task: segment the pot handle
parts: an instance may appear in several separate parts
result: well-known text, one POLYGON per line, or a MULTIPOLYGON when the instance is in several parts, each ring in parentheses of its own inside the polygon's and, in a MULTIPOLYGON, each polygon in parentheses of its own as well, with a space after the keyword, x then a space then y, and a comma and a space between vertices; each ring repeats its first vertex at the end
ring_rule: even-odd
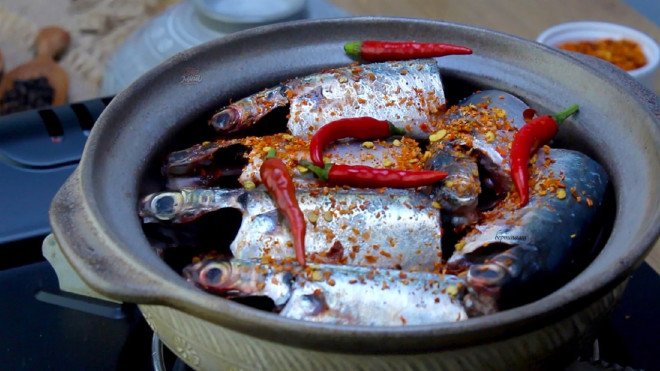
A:
MULTIPOLYGON (((157 275, 148 268, 138 264, 130 255, 111 245, 111 239, 100 229, 98 224, 90 215, 83 201, 78 168, 77 168, 57 193, 52 201, 49 213, 53 234, 64 256, 77 275, 90 287, 95 291, 114 300, 137 303, 152 304, 163 304, 175 299, 176 293, 175 285, 162 278, 167 272, 157 275)), ((182 279, 171 270, 170 273, 174 278, 182 279)))

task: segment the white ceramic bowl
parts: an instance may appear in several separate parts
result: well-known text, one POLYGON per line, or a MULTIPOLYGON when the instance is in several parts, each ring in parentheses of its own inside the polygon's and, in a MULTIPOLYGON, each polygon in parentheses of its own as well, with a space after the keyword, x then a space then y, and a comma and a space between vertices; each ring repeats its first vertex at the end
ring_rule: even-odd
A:
POLYGON ((306 4, 306 0, 194 0, 193 2, 196 8, 206 16, 217 21, 232 24, 255 26, 286 20, 293 17, 304 10, 306 4))
POLYGON ((611 23, 590 21, 580 21, 559 24, 551 27, 542 32, 535 41, 554 47, 565 42, 591 40, 595 40, 607 38, 618 39, 628 39, 636 42, 640 45, 647 60, 647 64, 635 70, 628 71, 629 74, 652 90, 654 90, 655 76, 660 60, 660 51, 657 42, 646 34, 631 28, 621 25, 611 23))

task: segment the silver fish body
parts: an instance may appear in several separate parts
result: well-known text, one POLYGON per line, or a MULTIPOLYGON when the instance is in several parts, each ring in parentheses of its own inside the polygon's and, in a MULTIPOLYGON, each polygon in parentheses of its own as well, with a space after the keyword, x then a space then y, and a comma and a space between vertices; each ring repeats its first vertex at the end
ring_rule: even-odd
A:
MULTIPOLYGON (((305 248, 308 261, 331 262, 353 265, 394 268, 417 271, 430 271, 441 264, 441 227, 439 210, 433 208, 427 195, 414 190, 395 190, 343 189, 339 188, 325 193, 323 189, 309 190, 297 190, 296 197, 307 221, 305 248)), ((253 190, 195 189, 157 193, 145 197, 141 203, 140 212, 144 222, 186 222, 198 218, 204 214, 224 208, 233 208, 242 212, 242 223, 230 248, 235 258, 248 259, 268 257, 279 260, 294 256, 291 233, 270 197, 262 186, 253 190)))
POLYGON ((608 183, 608 176, 599 164, 580 152, 561 149, 551 149, 548 154, 539 150, 537 164, 540 173, 535 176, 537 180, 549 177, 560 179, 565 187, 546 193, 540 188, 531 192, 530 200, 527 205, 481 223, 459 243, 463 247, 456 251, 449 260, 449 266, 463 266, 468 268, 467 282, 471 292, 466 298, 466 305, 471 314, 487 314, 497 311, 503 296, 512 297, 530 289, 544 280, 553 280, 569 267, 572 259, 591 247, 583 243, 590 226, 600 213, 608 183))
POLYGON ((398 270, 378 269, 344 265, 314 264, 307 267, 293 266, 261 265, 258 261, 233 259, 228 261, 214 260, 200 262, 185 269, 184 274, 188 279, 204 289, 229 297, 246 296, 266 296, 272 299, 281 316, 301 320, 334 324, 380 326, 416 325, 467 320, 467 315, 460 302, 465 290, 464 282, 456 276, 419 272, 406 272, 398 270))
POLYGON ((290 116, 287 124, 291 134, 301 137, 308 137, 329 122, 342 118, 368 116, 392 122, 395 126, 407 130, 410 135, 416 138, 426 138, 429 134, 422 128, 422 124, 437 120, 445 109, 445 97, 438 67, 436 61, 431 59, 394 62, 377 63, 337 68, 329 71, 287 81, 276 87, 270 88, 230 104, 211 118, 210 123, 219 132, 235 132, 251 126, 276 107, 290 106, 290 116))
POLYGON ((463 281, 456 276, 417 272, 409 273, 393 270, 370 270, 363 268, 344 266, 333 266, 328 279, 308 281, 293 290, 292 295, 280 314, 285 317, 309 321, 334 324, 378 326, 419 325, 435 323, 460 321, 468 318, 461 301, 465 286, 463 281))

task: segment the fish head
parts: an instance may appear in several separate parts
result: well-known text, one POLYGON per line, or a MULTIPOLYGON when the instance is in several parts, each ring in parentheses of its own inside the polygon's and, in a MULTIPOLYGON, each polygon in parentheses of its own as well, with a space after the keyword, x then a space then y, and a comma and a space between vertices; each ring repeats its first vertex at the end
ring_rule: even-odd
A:
POLYGON ((459 230, 477 222, 477 209, 479 196, 481 188, 476 160, 456 149, 444 147, 435 143, 429 148, 432 154, 425 164, 425 168, 435 170, 444 171, 449 174, 443 181, 443 186, 434 188, 434 199, 440 203, 443 212, 443 219, 451 224, 454 228, 459 230))
POLYGON ((203 161, 210 161, 215 153, 220 147, 217 143, 207 142, 195 145, 193 147, 183 150, 173 152, 168 155, 166 163, 164 164, 163 173, 172 176, 188 175, 193 172, 203 161))
POLYGON ((188 266, 183 269, 183 274, 186 279, 205 289, 218 293, 228 293, 236 289, 240 280, 240 276, 235 274, 231 262, 226 259, 206 259, 188 266))
POLYGON ((207 258, 184 268, 183 275, 188 281, 205 290, 229 299, 253 297, 265 297, 271 299, 274 306, 280 308, 288 301, 292 294, 295 278, 292 272, 293 268, 283 265, 280 270, 274 270, 256 260, 247 260, 230 258, 216 257, 214 258, 207 258))
POLYGON ((213 127, 216 131, 221 132, 231 132, 236 130, 241 122, 241 115, 238 109, 234 107, 230 106, 214 114, 209 121, 209 125, 213 127))
POLYGON ((480 263, 469 266, 466 279, 468 287, 468 293, 464 299, 466 310, 470 316, 489 314, 494 313, 502 309, 525 301, 527 297, 534 295, 528 291, 536 286, 537 273, 543 269, 542 262, 538 261, 539 256, 537 247, 527 243, 518 243, 511 245, 503 244, 493 248, 494 252, 480 263))

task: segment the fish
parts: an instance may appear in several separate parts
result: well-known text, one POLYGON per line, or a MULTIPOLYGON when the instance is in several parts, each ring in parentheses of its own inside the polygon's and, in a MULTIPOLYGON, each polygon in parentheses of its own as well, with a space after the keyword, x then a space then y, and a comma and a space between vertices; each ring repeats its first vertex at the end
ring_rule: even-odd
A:
POLYGON ((459 137, 452 144, 466 147, 475 154, 486 174, 487 182, 483 185, 494 189, 495 193, 500 194, 510 191, 513 186, 510 176, 508 156, 509 151, 508 146, 512 142, 516 131, 523 127, 525 123, 523 115, 524 110, 528 108, 527 104, 512 94, 499 90, 485 90, 474 94, 459 103, 458 113, 449 117, 449 125, 453 126, 466 124, 472 128, 469 134, 469 140, 463 140, 459 137), (484 130, 484 120, 488 120, 490 124, 495 123, 495 127, 491 130, 484 130))
POLYGON ((445 115, 443 128, 432 135, 428 151, 432 154, 425 163, 425 168, 447 172, 449 175, 435 191, 435 199, 442 206, 444 222, 458 233, 477 223, 479 209, 491 207, 513 188, 509 173, 508 154, 508 147, 516 130, 524 125, 523 111, 528 107, 522 100, 506 92, 499 90, 485 90, 473 94, 461 101, 456 108, 450 109, 445 115), (484 202, 484 191, 492 195, 490 202, 484 202))
POLYGON ((436 148, 432 145, 430 150, 432 154, 425 164, 426 168, 439 171, 443 171, 448 174, 440 186, 433 187, 433 199, 438 202, 442 210, 443 224, 453 227, 454 231, 458 233, 478 221, 478 203, 481 190, 477 160, 462 152, 451 147, 443 148, 436 148))
MULTIPOLYGON (((319 183, 306 168, 296 166, 303 160, 310 161, 309 141, 287 134, 282 133, 260 137, 247 137, 235 139, 221 139, 216 141, 200 143, 186 149, 173 152, 167 157, 163 171, 167 178, 167 188, 172 190, 195 187, 214 187, 221 177, 237 177, 238 182, 244 187, 260 184, 260 167, 269 149, 274 149, 278 158, 282 159, 290 168, 292 177, 297 187, 307 187, 319 183)), ((372 146, 368 149, 359 142, 351 141, 342 141, 331 144, 324 152, 324 156, 328 161, 351 165, 364 165, 379 168, 394 168, 406 170, 419 170, 422 165, 422 152, 418 142, 410 138, 405 137, 394 140, 376 140, 371 142, 372 146)))
POLYGON ((603 167, 585 154, 573 150, 544 148, 538 151, 535 168, 530 179, 534 185, 528 204, 519 209, 517 197, 511 197, 496 209, 486 214, 483 220, 457 244, 457 249, 449 259, 447 266, 450 271, 467 270, 468 293, 465 298, 466 308, 471 316, 493 313, 501 309, 502 305, 527 296, 539 296, 544 282, 556 282, 571 267, 572 261, 589 249, 591 244, 584 243, 594 222, 602 209, 609 180, 603 167))
POLYGON ((355 65, 338 68, 300 78, 295 78, 232 103, 213 115, 209 123, 218 133, 232 133, 252 126, 268 113, 279 107, 289 106, 289 117, 287 124, 290 134, 307 139, 324 125, 332 121, 343 118, 367 116, 389 121, 398 128, 405 129, 411 137, 422 139, 427 138, 429 134, 428 124, 439 120, 446 107, 446 101, 438 65, 434 59, 416 60, 355 65))
POLYGON ((262 264, 259 260, 221 259, 206 259, 185 268, 184 275, 189 281, 206 290, 228 297, 266 296, 272 299, 279 315, 288 318, 330 324, 375 326, 399 326, 462 321, 468 318, 460 300, 465 292, 465 285, 462 279, 456 276, 422 272, 407 272, 399 270, 328 264, 311 264, 304 268, 296 265, 262 264))
MULTIPOLYGON (((442 265, 442 233, 440 211, 433 207, 427 194, 409 189, 391 189, 383 190, 344 188, 296 189, 296 197, 307 222, 305 244, 307 261, 402 269, 413 271, 433 271, 442 265)), ((140 201, 139 211, 144 223, 187 223, 205 214, 225 208, 234 208, 242 213, 241 225, 230 247, 233 256, 240 259, 266 258, 279 260, 294 256, 292 236, 268 193, 262 185, 252 190, 212 188, 206 189, 188 189, 150 194, 140 201)))

